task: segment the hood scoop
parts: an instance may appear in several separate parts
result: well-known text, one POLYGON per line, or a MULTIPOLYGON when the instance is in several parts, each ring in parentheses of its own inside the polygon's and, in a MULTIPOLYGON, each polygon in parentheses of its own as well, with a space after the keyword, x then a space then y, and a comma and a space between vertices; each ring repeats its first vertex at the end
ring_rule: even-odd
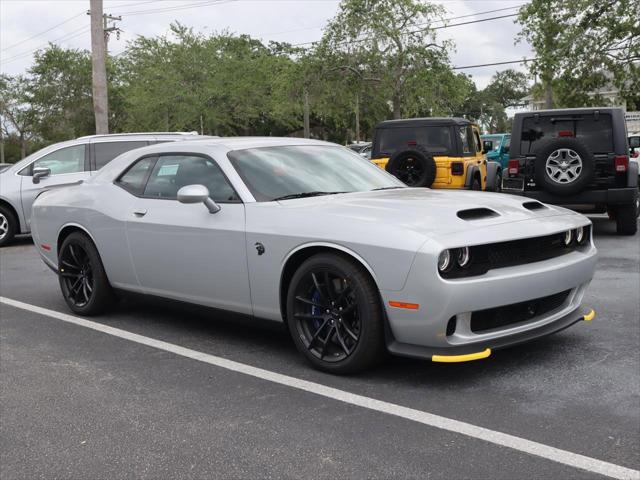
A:
POLYGON ((521 205, 525 208, 532 211, 545 209, 549 208, 547 207, 541 203, 536 201, 532 201, 528 202, 525 202, 521 205))
POLYGON ((461 210, 457 212, 458 218, 469 221, 495 217, 497 217, 501 215, 495 211, 488 208, 480 207, 482 208, 476 208, 461 210))

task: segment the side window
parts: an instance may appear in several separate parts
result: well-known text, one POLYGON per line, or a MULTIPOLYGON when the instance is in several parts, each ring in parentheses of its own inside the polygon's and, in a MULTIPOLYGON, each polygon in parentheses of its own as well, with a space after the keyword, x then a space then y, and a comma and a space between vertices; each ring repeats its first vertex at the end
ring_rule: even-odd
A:
POLYGON ((115 158, 121 154, 131 150, 145 146, 149 143, 145 141, 123 141, 119 142, 101 142, 93 144, 94 161, 95 169, 98 170, 115 158))
POLYGON ((463 155, 469 155, 471 152, 468 131, 467 127, 458 127, 459 137, 462 145, 462 149, 463 155))
POLYGON ((507 136, 504 141, 503 146, 503 150, 505 153, 510 151, 510 136, 507 136))
POLYGON ((156 157, 147 157, 139 160, 134 164, 115 182, 134 195, 142 195, 145 185, 147 179, 151 169, 155 163, 156 157))
POLYGON ((64 148, 57 150, 46 155, 37 160, 28 167, 22 170, 19 174, 28 176, 32 175, 33 168, 49 168, 51 171, 51 175, 56 175, 81 172, 85 171, 85 153, 86 145, 82 144, 64 148))
POLYGON ((477 153, 481 153, 482 149, 481 145, 482 145, 479 135, 477 131, 472 129, 472 133, 474 144, 474 151, 477 153))
POLYGON ((199 184, 207 187, 213 200, 220 203, 238 202, 239 198, 233 188, 228 182, 218 165, 210 159, 199 156, 167 155, 159 157, 152 171, 143 193, 145 197, 168 199, 176 199, 178 190, 186 185, 199 184))

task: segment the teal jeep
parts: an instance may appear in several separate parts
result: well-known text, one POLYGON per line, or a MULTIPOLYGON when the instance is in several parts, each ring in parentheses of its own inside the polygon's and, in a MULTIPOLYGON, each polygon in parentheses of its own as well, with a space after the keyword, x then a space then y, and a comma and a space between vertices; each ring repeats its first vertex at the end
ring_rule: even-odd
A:
POLYGON ((498 162, 503 170, 507 169, 509 157, 510 138, 510 134, 489 134, 481 136, 483 144, 483 149, 486 154, 487 160, 498 162))

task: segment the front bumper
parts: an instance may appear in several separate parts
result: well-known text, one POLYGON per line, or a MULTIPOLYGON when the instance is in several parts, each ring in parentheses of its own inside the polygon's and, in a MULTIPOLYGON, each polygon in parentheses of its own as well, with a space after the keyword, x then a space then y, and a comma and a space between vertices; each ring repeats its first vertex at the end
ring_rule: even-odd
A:
POLYGON ((540 327, 516 334, 489 340, 481 344, 465 345, 442 348, 424 347, 406 343, 401 343, 391 338, 387 345, 388 351, 395 355, 412 358, 425 359, 430 359, 435 362, 444 363, 459 363, 483 359, 489 357, 493 350, 509 347, 523 343, 559 332, 581 321, 591 321, 595 316, 595 310, 582 308, 564 316, 556 321, 544 325, 540 327))
MULTIPOLYGON (((442 279, 437 273, 437 252, 441 251, 443 245, 428 241, 417 254, 403 288, 398 291, 381 291, 388 322, 387 343, 390 352, 412 357, 430 358, 434 355, 467 355, 495 348, 501 348, 532 340, 566 328, 588 313, 581 308, 582 299, 595 271, 597 251, 591 240, 587 248, 570 252, 561 256, 531 263, 493 269, 482 275, 452 279, 442 279), (504 314, 511 322, 492 324, 493 312, 489 314, 489 325, 478 324, 482 312, 523 304, 529 309, 529 303, 542 302, 532 306, 533 310, 525 315, 504 314), (390 302, 413 304, 413 309, 391 307, 390 302), (565 294, 556 304, 547 299, 565 294)), ((523 234, 529 229, 535 230, 539 236, 543 229, 575 228, 584 225, 584 217, 577 215, 562 215, 556 217, 546 218, 544 222, 526 222, 498 225, 474 231, 472 236, 478 244, 490 243, 506 235, 513 235, 514 229, 523 234)), ((462 235, 449 235, 447 241, 451 246, 469 244, 469 233, 462 235)))

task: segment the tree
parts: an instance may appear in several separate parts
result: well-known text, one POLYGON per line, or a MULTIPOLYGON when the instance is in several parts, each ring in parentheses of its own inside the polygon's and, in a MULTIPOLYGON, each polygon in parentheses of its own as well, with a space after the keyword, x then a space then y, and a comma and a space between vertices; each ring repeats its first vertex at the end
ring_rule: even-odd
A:
POLYGON ((0 113, 3 118, 3 122, 0 128, 3 128, 3 137, 9 137, 15 132, 19 139, 21 159, 28 154, 28 143, 35 135, 35 131, 37 123, 37 115, 31 103, 27 93, 28 85, 28 80, 23 76, 9 76, 5 74, 0 74, 0 113))
POLYGON ((46 49, 36 52, 34 64, 29 70, 29 78, 27 90, 30 104, 38 115, 37 133, 42 137, 53 142, 95 133, 91 84, 91 62, 89 53, 83 50, 63 49, 51 43, 46 49))
POLYGON ((481 115, 478 117, 481 124, 489 133, 495 133, 508 131, 510 126, 508 120, 506 109, 517 106, 520 104, 522 98, 528 94, 528 79, 526 74, 510 69, 501 72, 497 72, 492 78, 490 82, 478 95, 479 102, 481 106, 481 115))
POLYGON ((448 63, 447 50, 450 46, 448 42, 437 43, 432 23, 442 17, 444 10, 442 6, 413 0, 344 0, 340 5, 338 13, 329 23, 322 41, 325 50, 338 53, 342 60, 341 68, 355 73, 357 78, 377 81, 376 89, 386 92, 391 102, 394 118, 400 118, 407 101, 408 85, 427 72, 433 63, 448 63))
MULTIPOLYGON (((532 73, 539 76, 544 93, 546 106, 571 107, 598 105, 603 103, 604 99, 599 92, 603 87, 614 86, 619 89, 621 99, 631 106, 640 104, 640 23, 638 19, 640 0, 595 1, 591 0, 533 0, 520 9, 518 21, 524 26, 519 39, 527 39, 534 49, 537 58, 529 65, 532 73)), ((540 93, 536 88, 533 93, 540 93)))
POLYGON ((546 108, 553 108, 554 104, 553 91, 553 83, 557 76, 561 66, 563 57, 566 56, 566 47, 563 35, 566 26, 563 21, 563 0, 532 0, 519 9, 518 20, 522 26, 522 30, 518 38, 527 40, 535 52, 535 58, 529 65, 531 73, 539 77, 543 87, 546 108))

